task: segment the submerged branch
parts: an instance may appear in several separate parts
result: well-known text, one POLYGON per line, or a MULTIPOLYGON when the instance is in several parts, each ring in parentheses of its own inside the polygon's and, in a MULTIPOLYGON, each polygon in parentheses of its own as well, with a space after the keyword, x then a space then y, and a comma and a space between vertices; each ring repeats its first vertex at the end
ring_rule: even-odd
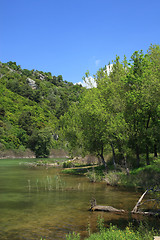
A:
MULTIPOLYGON (((159 203, 159 200, 157 199, 149 199, 145 201, 142 204, 142 201, 145 196, 149 190, 149 189, 145 191, 141 196, 135 206, 131 212, 133 214, 138 214, 152 216, 160 216, 160 209, 156 209, 146 210, 143 211, 138 209, 138 207, 142 205, 147 202, 153 202, 155 201, 159 203)), ((90 210, 93 211, 101 211, 110 212, 121 213, 125 213, 128 212, 122 209, 117 209, 111 206, 105 206, 97 205, 96 199, 92 199, 91 202, 91 206, 90 210)))
POLYGON ((138 208, 141 202, 148 191, 147 189, 141 196, 135 206, 132 211, 132 213, 136 213, 138 210, 138 208))

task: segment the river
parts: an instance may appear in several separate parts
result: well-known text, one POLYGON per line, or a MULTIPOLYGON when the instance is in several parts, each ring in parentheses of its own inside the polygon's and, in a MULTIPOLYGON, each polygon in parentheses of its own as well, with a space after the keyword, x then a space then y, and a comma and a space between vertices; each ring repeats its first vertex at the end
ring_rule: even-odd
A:
POLYGON ((92 197, 96 198, 98 204, 103 205, 110 205, 117 208, 122 208, 126 210, 131 210, 141 194, 134 191, 128 191, 117 188, 110 187, 103 183, 91 183, 86 177, 80 176, 66 175, 61 173, 61 169, 57 168, 35 167, 27 167, 19 162, 35 161, 31 159, 4 159, 0 161, 0 239, 7 240, 30 240, 35 239, 39 240, 42 238, 47 240, 54 239, 65 239, 65 235, 70 232, 75 231, 80 233, 83 239, 87 234, 86 230, 89 223, 92 232, 96 231, 97 218, 100 216, 104 218, 105 226, 109 225, 111 223, 120 223, 128 220, 129 216, 127 215, 113 214, 114 213, 93 212, 87 211, 90 207, 90 201, 92 197))

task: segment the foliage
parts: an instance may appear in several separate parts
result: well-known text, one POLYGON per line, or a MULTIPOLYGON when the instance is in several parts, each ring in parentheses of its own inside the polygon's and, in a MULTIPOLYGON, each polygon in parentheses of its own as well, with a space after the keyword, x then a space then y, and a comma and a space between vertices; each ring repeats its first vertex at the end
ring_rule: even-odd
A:
MULTIPOLYGON (((64 81, 62 76, 54 76, 50 73, 35 70, 21 69, 20 65, 17 65, 16 62, 9 61, 8 63, 1 63, 0 68, 0 143, 1 149, 16 149, 29 147, 36 152, 36 156, 42 156, 43 154, 39 152, 37 154, 39 144, 31 146, 30 142, 35 142, 36 134, 39 135, 42 130, 49 127, 54 136, 58 134, 58 118, 65 113, 72 102, 77 102, 84 87, 64 81)), ((48 148, 43 147, 44 155, 48 155, 48 148)), ((58 148, 58 143, 54 142, 54 147, 58 148)))
POLYGON ((115 239, 132 240, 149 240, 153 239, 154 234, 155 234, 154 230, 150 231, 149 231, 144 228, 140 230, 140 228, 138 231, 134 231, 131 227, 126 227, 126 229, 124 230, 119 230, 116 226, 112 226, 111 224, 110 228, 104 230, 99 233, 92 234, 89 238, 86 239, 91 240, 96 240, 115 239))
MULTIPOLYGON (((140 166, 142 162, 141 157, 145 155, 146 164, 150 165, 150 154, 153 154, 156 158, 160 150, 160 93, 160 45, 151 45, 146 55, 141 51, 135 51, 131 57, 129 63, 125 58, 121 63, 118 55, 112 66, 110 66, 111 70, 109 75, 105 68, 100 69, 94 77, 94 79, 97 84, 97 88, 92 88, 85 91, 82 95, 79 102, 70 106, 69 111, 60 118, 61 134, 64 142, 71 152, 77 153, 77 149, 81 149, 81 154, 92 153, 97 155, 105 167, 107 165, 104 159, 104 154, 112 151, 113 157, 113 164, 116 170, 116 164, 122 164, 127 170, 127 166, 140 166), (129 160, 131 155, 133 160, 134 154, 136 157, 134 163, 129 160)), ((88 71, 86 77, 89 77, 88 71)))
MULTIPOLYGON (((23 69, 15 62, 1 63, 0 68, 0 140, 1 148, 13 149, 17 149, 30 146, 29 141, 36 138, 35 135, 43 129, 50 128, 53 135, 59 135, 59 144, 68 149, 70 155, 84 155, 90 153, 97 155, 101 164, 108 168, 104 155, 112 152, 113 157, 112 159, 115 170, 118 163, 127 169, 129 167, 140 167, 143 163, 143 155, 148 166, 152 161, 151 154, 156 158, 160 151, 160 49, 160 45, 151 45, 145 55, 142 51, 135 51, 127 62, 126 56, 120 63, 120 59, 117 55, 110 68, 110 73, 107 72, 106 67, 98 70, 94 78, 97 88, 84 89, 81 85, 76 85, 63 80, 62 76, 53 76, 50 72, 46 73, 41 71, 23 69)), ((89 78, 89 71, 85 76, 89 78)), ((55 147, 59 147, 56 142, 55 147)), ((47 155, 49 150, 45 150, 47 155)))
POLYGON ((116 173, 118 172, 113 171, 106 173, 105 180, 105 182, 109 185, 113 186, 117 186, 119 183, 120 179, 120 175, 118 174, 116 173))
MULTIPOLYGON (((108 228, 105 228, 104 223, 104 219, 98 216, 97 225, 99 232, 90 234, 88 238, 84 238, 87 240, 106 240, 110 239, 113 240, 117 239, 130 240, 152 240, 153 238, 153 236, 160 234, 152 228, 153 229, 148 228, 150 227, 146 225, 148 224, 143 224, 141 221, 138 228, 135 228, 130 224, 123 230, 118 229, 117 226, 115 226, 111 224, 110 225, 108 228)), ((70 238, 65 238, 67 239, 74 240, 78 239, 76 237, 80 235, 74 233, 69 235, 70 238)))
POLYGON ((63 169, 62 172, 66 174, 79 175, 85 175, 83 174, 87 173, 87 168, 66 168, 68 169, 63 169))
POLYGON ((98 182, 102 181, 103 177, 104 179, 104 175, 103 171, 100 170, 102 169, 92 168, 93 169, 89 170, 88 171, 86 174, 86 175, 89 179, 91 182, 98 182))
POLYGON ((74 167, 74 163, 70 160, 66 161, 63 163, 63 168, 69 168, 74 167))
POLYGON ((44 158, 49 156, 51 147, 52 147, 52 134, 51 130, 47 128, 43 128, 42 130, 38 130, 34 131, 32 135, 29 139, 29 145, 30 149, 34 151, 37 158, 44 158))
POLYGON ((74 233, 70 233, 66 235, 66 240, 80 240, 80 234, 78 233, 72 232, 74 233))
POLYGON ((129 175, 127 175, 125 171, 121 172, 111 172, 107 173, 105 179, 108 184, 113 185, 117 185, 129 187, 134 187, 138 188, 145 189, 159 185, 160 173, 160 159, 158 159, 149 165, 138 168, 131 171, 129 175))

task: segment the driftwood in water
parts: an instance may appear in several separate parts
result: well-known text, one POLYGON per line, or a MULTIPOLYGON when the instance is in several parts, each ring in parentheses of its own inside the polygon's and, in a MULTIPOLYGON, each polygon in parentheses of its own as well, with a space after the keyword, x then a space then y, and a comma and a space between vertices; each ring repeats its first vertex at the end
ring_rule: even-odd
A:
POLYGON ((99 211, 112 212, 116 212, 122 213, 126 212, 122 209, 117 209, 111 206, 105 206, 97 205, 93 207, 92 206, 91 211, 99 211))
POLYGON ((97 205, 96 200, 97 199, 92 199, 91 202, 91 206, 90 210, 93 211, 99 211, 112 212, 116 212, 123 213, 126 212, 122 209, 117 209, 111 206, 105 206, 97 205))
POLYGON ((144 197, 148 191, 147 189, 141 196, 137 203, 136 204, 132 211, 132 213, 137 213, 138 212, 138 208, 140 205, 144 197))
MULTIPOLYGON (((133 214, 138 214, 152 216, 160 216, 160 209, 150 210, 143 211, 138 209, 139 207, 145 203, 150 201, 154 202, 155 201, 159 203, 159 200, 157 199, 149 199, 145 201, 142 203, 143 198, 144 198, 148 191, 150 191, 151 190, 146 190, 141 196, 135 206, 131 212, 133 214)), ((126 211, 122 209, 117 209, 111 206, 105 206, 97 205, 96 199, 92 199, 91 202, 91 206, 90 210, 93 211, 101 211, 110 212, 121 213, 125 213, 126 211)))
POLYGON ((153 211, 138 211, 135 213, 133 214, 139 214, 149 216, 153 216, 160 217, 160 211, 159 210, 157 211, 153 212, 155 211, 151 212, 153 211))
POLYGON ((147 202, 152 201, 152 202, 157 201, 158 203, 158 200, 156 199, 151 199, 147 200, 142 203, 142 201, 145 196, 149 190, 149 189, 145 191, 141 196, 133 209, 131 213, 136 214, 146 215, 151 216, 160 216, 160 209, 154 210, 156 211, 151 210, 147 211, 142 211, 138 209, 140 206, 147 202))

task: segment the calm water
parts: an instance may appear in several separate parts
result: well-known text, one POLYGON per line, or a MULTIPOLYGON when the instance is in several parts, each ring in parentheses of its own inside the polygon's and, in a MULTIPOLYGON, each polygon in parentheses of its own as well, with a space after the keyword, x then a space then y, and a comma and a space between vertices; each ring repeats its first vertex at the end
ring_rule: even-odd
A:
POLYGON ((18 163, 32 160, 10 159, 7 160, 0 160, 0 239, 24 240, 39 239, 44 238, 47 240, 52 239, 65 239, 66 234, 72 231, 76 231, 81 233, 83 239, 87 234, 87 225, 90 224, 92 231, 96 231, 96 227, 97 219, 99 215, 103 217, 106 225, 112 222, 116 222, 124 219, 124 218, 128 219, 127 215, 125 216, 116 214, 95 212, 89 212, 90 202, 91 198, 95 197, 99 205, 109 205, 127 210, 131 210, 135 204, 140 194, 133 192, 122 191, 117 188, 108 187, 105 183, 90 183, 88 179, 85 177, 66 175, 62 174, 59 169, 51 168, 46 169, 45 167, 30 168, 18 163))

